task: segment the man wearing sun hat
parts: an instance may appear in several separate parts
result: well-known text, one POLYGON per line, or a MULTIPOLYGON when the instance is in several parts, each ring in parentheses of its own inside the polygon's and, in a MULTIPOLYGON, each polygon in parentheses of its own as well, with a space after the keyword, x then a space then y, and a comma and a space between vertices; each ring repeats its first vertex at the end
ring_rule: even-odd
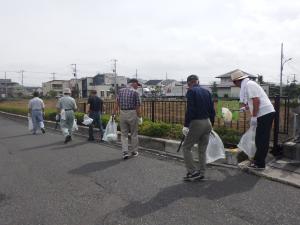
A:
POLYGON ((256 126, 256 130, 255 143, 257 149, 253 161, 249 166, 254 169, 265 169, 265 159, 267 155, 269 147, 269 142, 272 125, 275 114, 274 108, 272 104, 264 90, 254 81, 250 80, 246 74, 239 70, 235 70, 231 75, 232 80, 235 85, 241 88, 240 93, 240 102, 244 105, 243 109, 249 109, 251 114, 250 126, 256 126))
POLYGON ((113 115, 120 109, 120 119, 121 139, 122 145, 123 159, 125 160, 129 158, 128 139, 128 133, 130 132, 132 150, 131 153, 132 156, 138 156, 138 124, 142 124, 141 110, 140 105, 141 107, 141 102, 139 94, 136 89, 141 85, 138 80, 133 78, 128 81, 128 86, 124 88, 120 89, 116 100, 116 106, 114 110, 113 115))
POLYGON ((60 126, 65 139, 64 143, 66 143, 72 140, 72 130, 74 122, 75 116, 73 112, 77 110, 77 106, 75 100, 70 96, 71 92, 70 88, 65 88, 63 92, 64 96, 59 99, 56 106, 57 109, 57 113, 60 114, 60 126))

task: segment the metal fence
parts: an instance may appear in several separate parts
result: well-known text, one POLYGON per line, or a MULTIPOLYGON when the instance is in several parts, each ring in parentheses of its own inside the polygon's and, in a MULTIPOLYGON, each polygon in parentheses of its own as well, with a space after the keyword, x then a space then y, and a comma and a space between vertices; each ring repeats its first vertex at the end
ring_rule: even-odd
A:
MULTIPOLYGON (((187 103, 185 99, 181 98, 175 98, 169 97, 167 98, 148 98, 142 99, 142 114, 144 118, 147 118, 154 122, 161 122, 183 124, 185 115, 186 107, 187 103)), ((289 101, 289 97, 283 97, 275 96, 270 98, 272 103, 273 103, 276 113, 272 131, 272 140, 275 147, 278 146, 278 143, 289 138, 291 136, 292 130, 291 128, 292 112, 290 112, 289 101)), ((238 130, 242 135, 249 127, 249 121, 251 116, 249 112, 244 112, 239 114, 239 118, 237 121, 233 121, 228 124, 224 122, 223 118, 216 117, 214 127, 227 127, 238 130)), ((111 114, 115 106, 115 101, 111 100, 105 100, 104 104, 105 106, 105 111, 107 114, 111 114)), ((215 110, 217 107, 215 101, 215 110)), ((83 107, 85 110, 85 103, 83 107)), ((225 100, 220 98, 219 100, 225 100)))

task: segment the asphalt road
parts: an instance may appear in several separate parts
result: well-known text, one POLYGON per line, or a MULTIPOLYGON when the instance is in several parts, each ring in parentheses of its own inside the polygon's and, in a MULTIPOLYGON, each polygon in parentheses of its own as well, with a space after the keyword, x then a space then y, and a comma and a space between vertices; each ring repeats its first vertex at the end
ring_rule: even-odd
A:
POLYGON ((300 190, 296 188, 247 174, 236 169, 213 167, 208 168, 206 181, 194 183, 182 183, 182 177, 185 173, 185 169, 182 163, 146 153, 140 155, 127 161, 122 161, 120 149, 106 145, 87 142, 85 138, 75 137, 73 141, 67 144, 63 144, 63 137, 58 133, 48 131, 45 135, 39 134, 34 136, 27 131, 26 124, 0 117, 0 225, 139 225, 203 225, 222 225, 229 224, 242 225, 246 224, 295 225, 300 225, 300 190))

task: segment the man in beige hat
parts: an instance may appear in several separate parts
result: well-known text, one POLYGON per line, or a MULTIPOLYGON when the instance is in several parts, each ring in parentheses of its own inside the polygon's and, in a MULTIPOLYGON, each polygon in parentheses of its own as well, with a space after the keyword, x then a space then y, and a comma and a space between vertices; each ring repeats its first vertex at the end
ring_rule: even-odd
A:
POLYGON ((123 159, 125 160, 129 158, 128 139, 128 133, 130 132, 132 150, 130 154, 134 157, 138 155, 138 124, 142 124, 141 109, 141 102, 139 94, 136 90, 140 86, 141 86, 137 79, 132 78, 128 82, 128 87, 120 89, 116 100, 116 106, 114 110, 113 115, 120 109, 120 119, 121 139, 122 145, 123 159))
POLYGON ((251 114, 250 126, 256 126, 256 130, 255 143, 257 149, 252 163, 248 166, 254 169, 265 169, 265 159, 267 155, 269 147, 270 132, 271 130, 275 112, 274 108, 272 104, 264 90, 254 81, 250 80, 246 74, 239 70, 235 70, 231 75, 232 80, 235 85, 241 88, 240 93, 240 101, 243 105, 242 109, 249 109, 251 114))
POLYGON ((64 96, 59 99, 56 106, 58 114, 60 114, 60 126, 65 139, 64 143, 66 143, 72 140, 72 130, 74 122, 75 116, 73 112, 77 110, 77 106, 75 100, 70 96, 71 92, 70 88, 65 88, 63 92, 64 96))

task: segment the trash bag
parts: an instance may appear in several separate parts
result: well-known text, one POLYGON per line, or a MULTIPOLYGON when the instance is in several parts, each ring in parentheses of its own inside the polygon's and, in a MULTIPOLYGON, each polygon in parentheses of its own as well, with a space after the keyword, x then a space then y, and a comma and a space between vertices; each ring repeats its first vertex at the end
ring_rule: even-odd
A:
POLYGON ((33 130, 33 126, 32 117, 30 116, 28 116, 28 130, 31 131, 33 130))
POLYGON ((232 121, 232 113, 228 108, 222 107, 222 116, 224 120, 224 122, 229 123, 232 121))
POLYGON ((87 114, 84 114, 83 120, 82 124, 89 126, 88 125, 92 124, 93 120, 94 119, 90 118, 87 114))
POLYGON ((118 138, 117 133, 117 124, 113 118, 111 116, 106 126, 106 128, 103 136, 103 140, 107 142, 113 142, 117 141, 118 138))
POLYGON ((250 127, 244 135, 242 136, 240 141, 238 145, 237 145, 239 149, 243 151, 247 154, 249 158, 253 158, 255 154, 256 150, 255 140, 256 132, 256 126, 250 126, 250 127))
POLYGON ((209 141, 206 151, 206 162, 209 163, 210 163, 222 158, 225 158, 225 151, 223 143, 221 139, 218 134, 214 131, 212 130, 210 134, 209 141))
POLYGON ((74 119, 72 130, 73 132, 78 130, 77 119, 74 119))

